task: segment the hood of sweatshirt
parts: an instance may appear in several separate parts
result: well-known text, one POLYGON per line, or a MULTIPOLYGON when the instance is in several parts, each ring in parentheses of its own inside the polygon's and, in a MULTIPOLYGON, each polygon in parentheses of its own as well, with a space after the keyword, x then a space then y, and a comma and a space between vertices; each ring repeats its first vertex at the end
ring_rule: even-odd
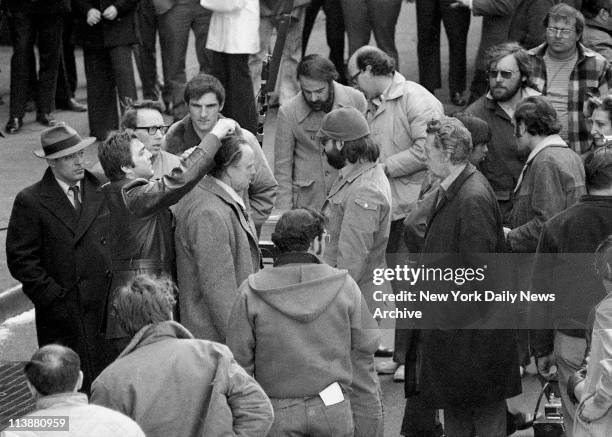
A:
POLYGON ((248 277, 248 283, 252 291, 270 306, 287 316, 301 322, 311 322, 319 317, 327 308, 346 284, 349 277, 347 271, 333 268, 326 264, 289 264, 264 270, 248 277))

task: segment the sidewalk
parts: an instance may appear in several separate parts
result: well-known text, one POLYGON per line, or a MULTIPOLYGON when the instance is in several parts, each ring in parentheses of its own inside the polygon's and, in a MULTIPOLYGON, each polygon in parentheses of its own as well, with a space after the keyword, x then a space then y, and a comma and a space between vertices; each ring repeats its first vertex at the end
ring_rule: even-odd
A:
MULTIPOLYGON (((23 188, 34 183, 40 179, 46 167, 45 161, 34 157, 32 151, 40 148, 39 137, 44 127, 35 122, 35 113, 27 113, 24 119, 24 126, 18 134, 0 138, 0 172, 2 184, 0 191, 0 245, 3 249, 0 253, 0 293, 19 284, 10 276, 6 263, 5 245, 6 229, 15 195, 23 188)), ((403 3, 402 10, 397 26, 396 39, 400 56, 400 70, 408 79, 418 81, 418 68, 416 52, 417 39, 416 34, 415 7, 413 3, 403 3)), ((0 128, 4 134, 4 128, 9 116, 9 95, 11 47, 0 46, 0 65, 3 66, 0 72, 0 94, 5 102, 0 107, 0 128)), ((65 111, 58 111, 53 114, 57 120, 65 122, 77 130, 81 136, 89 136, 87 113, 76 113, 65 111)), ((325 41, 324 24, 324 15, 320 14, 313 30, 307 51, 328 54, 328 49, 325 41)), ((471 78, 473 64, 480 35, 481 19, 472 18, 468 42, 468 85, 471 78)), ((85 80, 82 52, 79 48, 76 53, 78 77, 78 88, 76 98, 81 102, 86 103, 85 80)), ((193 37, 190 37, 187 59, 187 78, 191 77, 199 71, 195 54, 193 37)), ((445 35, 441 35, 443 84, 447 83, 446 79, 448 58, 448 48, 445 35)), ((448 89, 441 89, 437 94, 443 103, 448 103, 448 89)), ((88 152, 91 166, 97 161, 94 150, 88 152)), ((158 54, 158 71, 161 71, 161 60, 158 54)), ((137 84, 141 84, 137 74, 137 84)), ((448 109, 456 108, 449 104, 448 109)), ((269 155, 269 150, 263 150, 269 155)), ((0 312, 0 322, 3 320, 0 312)), ((0 307, 4 303, 0 300, 0 307)))

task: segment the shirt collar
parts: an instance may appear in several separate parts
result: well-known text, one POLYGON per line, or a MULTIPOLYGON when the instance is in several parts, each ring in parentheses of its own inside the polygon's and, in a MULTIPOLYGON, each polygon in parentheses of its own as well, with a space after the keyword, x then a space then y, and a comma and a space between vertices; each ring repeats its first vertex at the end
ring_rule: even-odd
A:
POLYGON ((211 175, 212 180, 220 186, 223 190, 227 192, 234 201, 240 205, 243 210, 247 210, 245 204, 243 200, 236 192, 232 187, 226 184, 220 180, 212 176, 211 175))
POLYGON ((453 183, 466 167, 467 165, 467 161, 466 163, 453 169, 449 175, 440 183, 440 187, 441 187, 445 190, 443 191, 448 191, 449 187, 453 183))
POLYGON ((567 146, 565 142, 558 134, 554 134, 546 137, 539 143, 536 146, 530 153, 527 159, 526 164, 532 161, 539 152, 543 150, 543 149, 552 145, 563 145, 567 146))
POLYGON ((56 180, 60 186, 65 195, 70 196, 71 196, 70 189, 71 186, 75 185, 79 187, 79 192, 81 188, 81 181, 79 181, 75 184, 71 185, 69 185, 63 181, 54 176, 56 180))
POLYGON ((60 393, 52 395, 40 397, 36 402, 37 409, 43 409, 50 408, 63 405, 69 405, 88 404, 88 399, 86 394, 77 392, 68 392, 64 393, 60 393))
POLYGON ((356 163, 347 165, 339 171, 339 179, 352 181, 353 180, 366 171, 376 166, 378 162, 365 162, 361 163, 357 161, 356 163))

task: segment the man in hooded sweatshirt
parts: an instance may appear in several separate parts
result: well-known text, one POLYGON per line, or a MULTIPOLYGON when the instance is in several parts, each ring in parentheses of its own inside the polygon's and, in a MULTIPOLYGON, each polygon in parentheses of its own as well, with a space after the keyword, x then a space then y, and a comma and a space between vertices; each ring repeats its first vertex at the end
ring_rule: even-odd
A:
MULTIPOLYGON (((380 403, 380 393, 377 379, 369 389, 354 381, 354 371, 358 381, 360 361, 354 359, 355 355, 373 355, 379 343, 379 332, 357 285, 346 270, 340 270, 323 263, 308 251, 310 245, 319 243, 323 233, 324 217, 315 211, 304 209, 287 211, 277 223, 272 239, 279 252, 273 267, 251 275, 241 286, 229 319, 227 343, 239 364, 256 379, 270 398, 275 412, 275 420, 268 435, 273 437, 298 434, 308 436, 352 436, 360 431, 353 427, 361 422, 351 407, 353 400, 369 395, 374 398, 370 401, 380 403), (282 352, 283 360, 272 359, 282 352)), ((375 430, 371 435, 381 435, 375 430)))

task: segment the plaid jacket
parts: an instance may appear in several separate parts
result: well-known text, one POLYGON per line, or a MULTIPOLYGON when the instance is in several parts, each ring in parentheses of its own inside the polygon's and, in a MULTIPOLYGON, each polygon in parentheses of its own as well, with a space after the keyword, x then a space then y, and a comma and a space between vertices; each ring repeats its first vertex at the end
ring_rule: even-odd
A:
MULTIPOLYGON (((586 118, 583 113, 584 102, 588 99, 587 92, 595 88, 599 90, 599 95, 604 96, 608 94, 608 90, 612 88, 612 72, 609 62, 599 54, 578 43, 578 59, 575 67, 570 76, 568 87, 568 145, 579 154, 587 153, 591 147, 591 139, 586 118)), ((547 95, 546 69, 543 57, 547 49, 547 44, 545 43, 530 50, 529 53, 534 63, 534 70, 530 78, 533 83, 543 95, 547 95)))

